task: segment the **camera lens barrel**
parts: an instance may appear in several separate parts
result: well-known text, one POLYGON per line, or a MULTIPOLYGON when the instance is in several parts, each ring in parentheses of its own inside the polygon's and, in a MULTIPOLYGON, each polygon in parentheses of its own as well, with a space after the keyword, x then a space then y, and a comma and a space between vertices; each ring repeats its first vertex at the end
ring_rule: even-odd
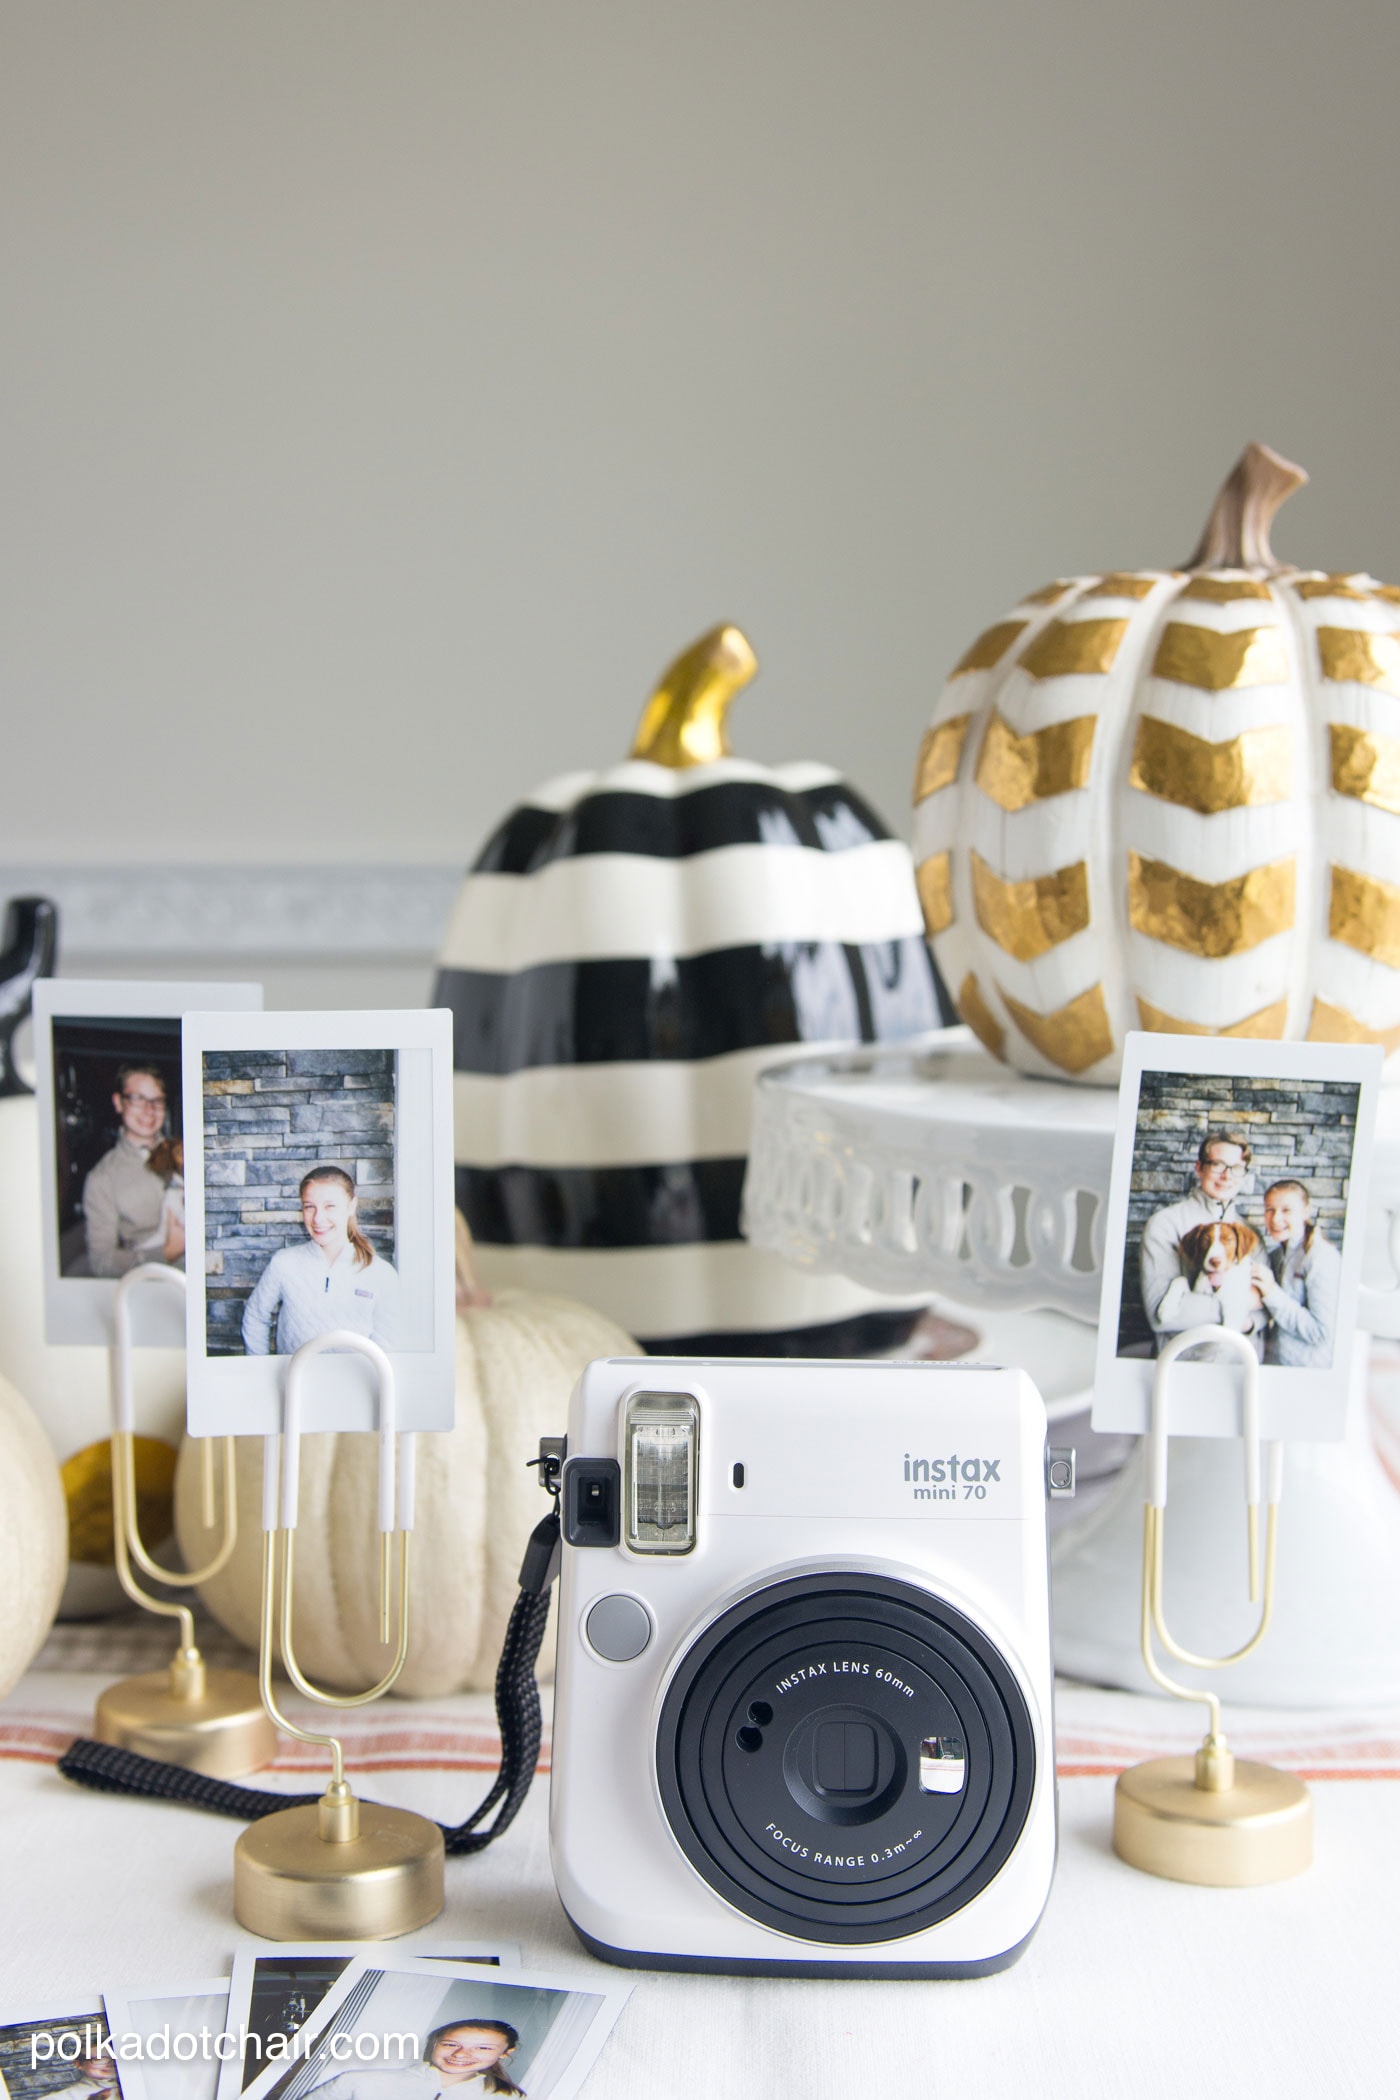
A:
POLYGON ((1035 1739, 1026 1700, 1001 1650, 959 1611, 914 1585, 874 1575, 834 1573, 793 1577, 748 1596, 705 1629, 684 1655, 666 1692, 657 1735, 657 1775, 665 1814, 684 1853, 708 1885, 740 1912, 783 1933, 833 1944, 874 1943, 919 1933, 962 1908, 990 1883, 1010 1854, 1027 1820, 1035 1779, 1035 1739))

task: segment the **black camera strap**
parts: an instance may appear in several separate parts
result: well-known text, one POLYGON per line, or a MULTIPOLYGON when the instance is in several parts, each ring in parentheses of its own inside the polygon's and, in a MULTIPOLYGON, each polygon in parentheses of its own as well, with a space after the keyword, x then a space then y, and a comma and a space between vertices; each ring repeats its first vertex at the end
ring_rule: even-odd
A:
MULTIPOLYGON (((560 1565, 560 1522, 557 1502, 531 1534, 520 1573, 519 1593, 510 1617, 495 1680, 495 1704, 502 1745, 501 1767, 485 1798, 464 1822, 442 1827, 447 1855, 478 1852, 508 1828, 525 1800, 533 1778, 541 1740, 541 1713, 535 1669, 548 1618, 549 1592, 560 1565), (494 1821, 481 1828, 494 1808, 494 1821)), ((169 1800, 248 1822, 291 1807, 315 1804, 320 1794, 282 1794, 236 1785, 107 1744, 80 1737, 66 1752, 56 1767, 65 1778, 96 1791, 169 1800)))

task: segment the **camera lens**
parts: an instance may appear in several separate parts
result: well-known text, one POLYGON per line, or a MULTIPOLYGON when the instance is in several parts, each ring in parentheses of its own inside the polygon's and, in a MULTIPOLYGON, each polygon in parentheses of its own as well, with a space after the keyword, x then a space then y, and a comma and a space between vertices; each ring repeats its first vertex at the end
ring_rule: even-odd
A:
POLYGON ((684 1852, 711 1887, 745 1915, 804 1939, 850 1944, 888 1940, 921 1931, 969 1903, 1003 1866, 1024 1826, 1034 1782, 1033 1733, 1027 1704, 1001 1651, 960 1613, 914 1584, 834 1573, 796 1578, 749 1596, 706 1629, 682 1659, 663 1702, 657 1745, 658 1780, 667 1818, 684 1852))

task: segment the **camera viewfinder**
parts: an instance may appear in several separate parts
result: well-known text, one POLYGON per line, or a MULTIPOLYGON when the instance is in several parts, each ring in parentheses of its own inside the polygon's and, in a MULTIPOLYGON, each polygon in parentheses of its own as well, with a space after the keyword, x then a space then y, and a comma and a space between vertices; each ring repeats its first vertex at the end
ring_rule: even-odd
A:
POLYGON ((698 1406, 692 1395, 677 1393, 642 1393, 633 1395, 626 1408, 626 1543, 632 1551, 654 1554, 686 1554, 694 1548, 698 1431, 698 1406))

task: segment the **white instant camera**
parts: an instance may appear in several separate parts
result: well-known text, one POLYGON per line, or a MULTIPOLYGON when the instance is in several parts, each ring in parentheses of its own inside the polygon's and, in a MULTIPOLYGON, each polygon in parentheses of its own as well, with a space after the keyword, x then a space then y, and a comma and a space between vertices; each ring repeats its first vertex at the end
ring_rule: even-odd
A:
POLYGON ((585 1946, 606 1960, 637 1967, 811 1975, 955 1976, 993 1972, 1017 1958, 1040 1918, 1052 1878, 1056 1839, 1046 1511, 1047 1479, 1070 1486, 1071 1454, 1047 1456, 1045 1409, 1020 1370, 882 1363, 642 1358, 593 1362, 573 1392, 562 1481, 562 1552, 551 1808, 552 1864, 564 1907, 585 1946))

